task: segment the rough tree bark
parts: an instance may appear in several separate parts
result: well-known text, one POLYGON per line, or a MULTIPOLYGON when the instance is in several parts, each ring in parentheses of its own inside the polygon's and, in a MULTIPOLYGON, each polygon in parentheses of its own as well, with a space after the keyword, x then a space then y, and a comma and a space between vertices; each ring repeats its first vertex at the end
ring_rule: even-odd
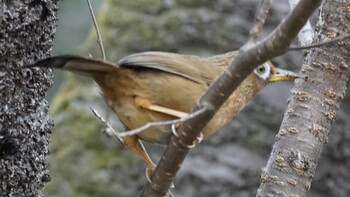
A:
POLYGON ((50 70, 36 69, 29 70, 19 68, 23 65, 45 57, 50 55, 55 27, 56 22, 57 0, 49 1, 29 1, 14 0, 10 1, 0 1, 0 96, 0 190, 0 196, 43 196, 44 184, 50 180, 47 169, 46 158, 48 151, 48 144, 52 123, 50 116, 47 114, 48 108, 48 103, 44 99, 46 92, 51 85, 52 81, 52 75, 50 70))
MULTIPOLYGON (((261 176, 261 184, 258 192, 258 196, 305 196, 310 187, 324 146, 328 141, 331 125, 335 121, 336 111, 340 105, 345 95, 347 83, 350 71, 349 67, 350 61, 350 40, 348 39, 339 43, 314 49, 307 56, 301 70, 301 74, 307 78, 297 80, 292 91, 292 96, 286 112, 269 160, 261 176)), ((339 0, 326 0, 323 3, 316 29, 316 34, 314 42, 317 42, 329 40, 343 33, 350 33, 350 5, 349 1, 339 0)))

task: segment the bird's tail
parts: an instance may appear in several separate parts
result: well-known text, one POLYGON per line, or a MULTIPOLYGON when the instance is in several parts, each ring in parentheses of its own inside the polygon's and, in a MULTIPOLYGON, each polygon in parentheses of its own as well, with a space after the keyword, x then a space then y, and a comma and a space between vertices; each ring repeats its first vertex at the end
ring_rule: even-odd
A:
POLYGON ((62 69, 71 71, 86 75, 92 75, 95 73, 103 72, 107 72, 118 68, 118 65, 104 61, 87 58, 82 57, 78 56, 68 55, 64 55, 60 56, 55 56, 44 59, 37 62, 31 65, 23 66, 27 68, 36 67, 48 67, 62 69))

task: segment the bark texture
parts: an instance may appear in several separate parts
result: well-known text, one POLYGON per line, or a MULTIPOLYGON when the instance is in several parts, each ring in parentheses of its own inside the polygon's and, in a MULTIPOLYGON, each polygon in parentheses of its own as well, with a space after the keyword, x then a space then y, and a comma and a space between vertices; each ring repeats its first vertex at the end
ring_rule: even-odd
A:
MULTIPOLYGON (((335 44, 314 49, 307 56, 301 70, 302 75, 307 78, 296 80, 295 86, 292 91, 292 96, 286 112, 269 160, 261 176, 261 185, 258 191, 258 196, 305 196, 307 191, 310 190, 312 181, 324 146, 329 141, 328 137, 338 109, 345 96, 346 92, 347 83, 350 71, 350 39, 335 44)), ((327 0, 323 2, 320 14, 319 20, 317 24, 315 42, 319 42, 329 40, 339 36, 340 32, 350 33, 349 27, 350 23, 350 17, 349 2, 340 0, 333 1, 327 0)))
POLYGON ((57 6, 58 1, 28 1, 14 0, 12 1, 1 1, 0 8, 0 125, 0 196, 43 196, 43 190, 46 182, 50 180, 48 173, 46 159, 48 152, 48 145, 52 122, 48 112, 48 103, 44 99, 46 92, 51 85, 52 81, 52 75, 50 70, 34 69, 32 70, 19 67, 50 55, 55 27, 57 6))

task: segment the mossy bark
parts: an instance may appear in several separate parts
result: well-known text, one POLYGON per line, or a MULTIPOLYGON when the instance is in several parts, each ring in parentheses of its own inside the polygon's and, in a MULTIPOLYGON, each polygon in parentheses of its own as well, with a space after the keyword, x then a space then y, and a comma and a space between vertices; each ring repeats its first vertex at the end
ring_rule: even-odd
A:
POLYGON ((44 99, 46 92, 52 83, 52 74, 50 69, 24 69, 20 67, 32 63, 37 60, 46 57, 50 55, 57 20, 56 15, 58 1, 29 1, 14 0, 10 1, 1 1, 0 6, 0 124, 0 196, 43 196, 43 192, 45 185, 50 179, 47 168, 46 158, 48 154, 48 146, 52 125, 52 121, 48 113, 48 102, 44 99))

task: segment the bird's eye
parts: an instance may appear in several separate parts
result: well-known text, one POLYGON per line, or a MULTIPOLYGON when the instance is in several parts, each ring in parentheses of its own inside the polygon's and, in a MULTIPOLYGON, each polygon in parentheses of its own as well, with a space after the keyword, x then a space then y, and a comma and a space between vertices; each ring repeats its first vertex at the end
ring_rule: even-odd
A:
POLYGON ((263 74, 265 71, 266 70, 264 66, 262 65, 261 65, 257 67, 256 70, 258 74, 263 74))
POLYGON ((265 64, 259 65, 256 69, 255 67, 254 72, 257 76, 258 74, 258 77, 264 80, 267 80, 270 76, 270 71, 271 69, 269 64, 267 63, 263 63, 265 64))

